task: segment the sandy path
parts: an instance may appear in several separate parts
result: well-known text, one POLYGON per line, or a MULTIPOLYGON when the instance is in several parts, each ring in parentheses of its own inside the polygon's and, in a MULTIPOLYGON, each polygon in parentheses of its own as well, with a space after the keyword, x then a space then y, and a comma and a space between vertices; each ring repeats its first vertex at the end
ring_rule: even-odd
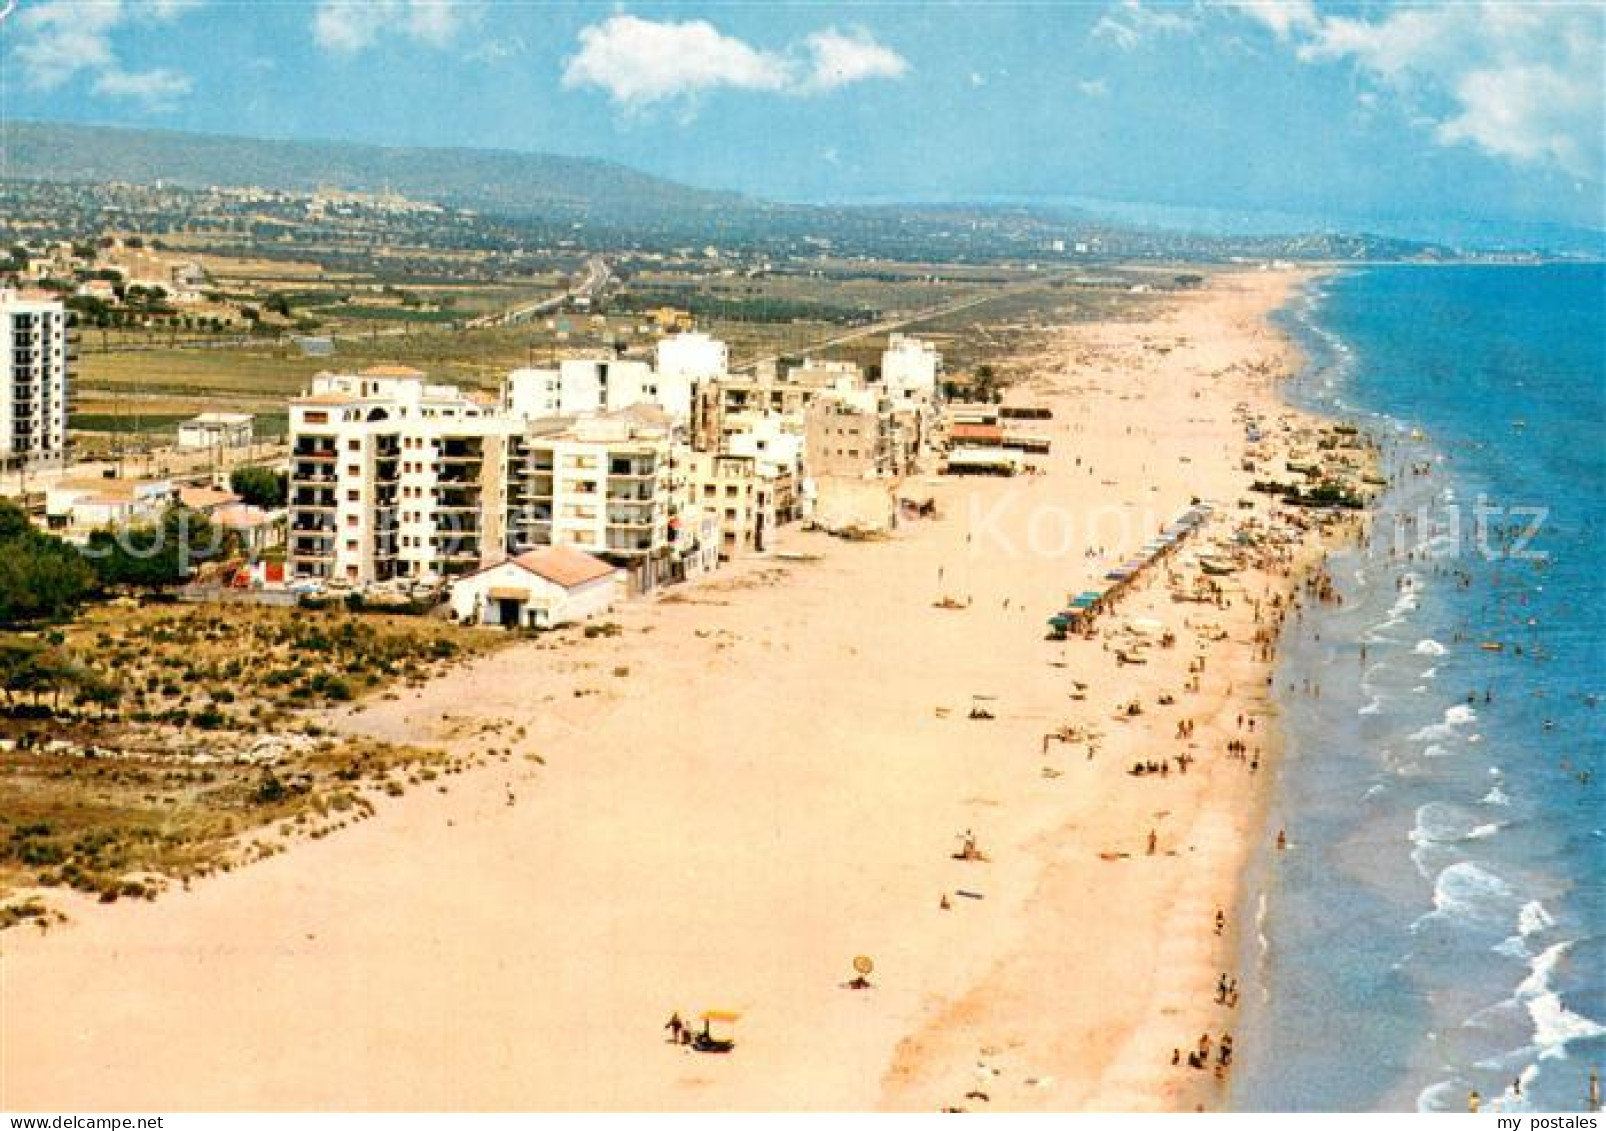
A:
POLYGON ((1043 619, 1100 570, 1080 536, 1055 553, 1028 552, 1029 534, 1057 543, 1061 517, 1109 511, 1092 542, 1132 550, 1197 494, 1230 505, 1243 488, 1234 402, 1270 403, 1267 376, 1232 364, 1284 349, 1260 322, 1296 277, 1262 273, 1222 282, 1154 321, 1072 328, 1043 359, 1036 397, 1056 408, 1049 474, 1013 481, 944 481, 935 487, 945 516, 884 543, 850 545, 792 532, 787 547, 819 553, 819 561, 747 563, 682 599, 628 608, 617 639, 518 646, 398 700, 367 705, 346 724, 372 734, 515 750, 511 758, 382 804, 377 819, 154 904, 82 908, 64 930, 0 935, 0 1108, 37 1109, 929 1108, 966 1101, 979 1058, 1000 1071, 985 1086, 993 1109, 1189 1107, 1212 1098, 1195 1073, 1169 1068, 1169 1049, 1231 1024, 1210 996, 1228 944, 1208 927, 1216 906, 1228 906, 1256 819, 1247 769, 1216 754, 1265 672, 1249 655, 1247 610, 1173 604, 1157 581, 1132 596, 1115 619, 1153 615, 1178 631, 1178 646, 1120 670, 1100 642, 1045 643, 1043 619), (711 1006, 743 1010, 736 1054, 702 1058, 663 1043, 663 1020, 711 1006), (1174 753, 1176 719, 1196 719, 1194 771, 1160 780, 1127 777, 1133 759, 1174 753), (1223 624, 1198 694, 1180 692, 1197 641, 1183 617, 1223 624), (1075 721, 1103 729, 1099 752, 1041 742, 1044 732, 1075 721), (874 990, 843 990, 854 954, 875 957, 874 990), (964 828, 974 829, 991 863, 951 860, 964 828), (523 725, 525 737, 463 737, 490 719, 523 725), (1151 707, 1140 720, 1114 722, 1112 707, 1137 694, 1151 707), (974 693, 994 694, 992 722, 965 718, 974 693), (962 611, 933 608, 942 594, 970 599, 962 611))

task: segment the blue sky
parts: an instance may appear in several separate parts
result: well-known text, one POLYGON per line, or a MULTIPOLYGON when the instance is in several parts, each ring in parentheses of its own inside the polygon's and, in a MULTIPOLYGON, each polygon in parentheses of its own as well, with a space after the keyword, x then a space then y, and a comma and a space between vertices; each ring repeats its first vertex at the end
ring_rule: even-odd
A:
POLYGON ((1404 6, 1261 0, 1214 4, 1124 0, 1063 4, 546 4, 384 0, 269 3, 217 0, 0 0, 0 112, 7 116, 393 144, 498 147, 607 157, 682 181, 788 199, 980 199, 1075 196, 1339 218, 1476 217, 1604 224, 1602 156, 1606 6, 1465 2, 1404 6))

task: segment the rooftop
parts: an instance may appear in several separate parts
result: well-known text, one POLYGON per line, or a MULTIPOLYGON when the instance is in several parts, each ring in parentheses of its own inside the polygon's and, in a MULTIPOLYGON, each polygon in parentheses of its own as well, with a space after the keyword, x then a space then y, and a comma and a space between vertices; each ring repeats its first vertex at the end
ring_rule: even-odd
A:
POLYGON ((512 559, 513 563, 530 572, 564 588, 573 588, 614 574, 616 570, 614 566, 586 552, 568 546, 550 546, 527 552, 512 559))

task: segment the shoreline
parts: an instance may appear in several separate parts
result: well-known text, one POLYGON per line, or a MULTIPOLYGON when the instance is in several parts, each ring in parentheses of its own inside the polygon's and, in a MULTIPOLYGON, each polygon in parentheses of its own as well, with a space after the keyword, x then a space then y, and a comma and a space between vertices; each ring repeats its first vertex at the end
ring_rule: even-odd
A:
MULTIPOLYGON (((620 640, 523 642, 392 702, 363 703, 336 721, 350 732, 505 751, 462 780, 387 803, 374 821, 151 905, 106 907, 44 937, 0 937, 6 1003, 0 1093, 12 1107, 739 1109, 1184 1109, 1221 1104, 1226 1091, 1212 1073, 1170 1067, 1169 1051, 1224 1025, 1210 994, 1218 971, 1235 970, 1241 923, 1213 935, 1211 914, 1240 900, 1251 847, 1266 825, 1278 743, 1248 605, 1205 611, 1173 603, 1157 568, 1101 623, 1101 631, 1152 616, 1180 638, 1131 668, 1094 640, 1042 643, 1042 620, 1106 560, 975 547, 976 528, 1027 542, 1046 504, 1095 524, 1101 507, 1122 520, 1106 547, 1117 561, 1198 494, 1218 500, 1217 534, 1250 477, 1237 467, 1241 401, 1270 419, 1315 420, 1282 401, 1278 382, 1293 345, 1268 319, 1307 272, 1223 275, 1150 318, 1063 327, 1011 396, 1055 406, 1048 474, 1015 481, 933 480, 943 518, 884 543, 850 545, 788 529, 781 546, 819 559, 747 561, 701 585, 622 610, 620 640), (707 1008, 744 1012, 736 1055, 701 1059, 662 1041, 663 1018, 707 1008), (1194 770, 1133 780, 1122 767, 1151 755, 1184 713, 1200 729, 1194 770), (1249 732, 1262 749, 1259 779, 1215 748, 1249 732), (119 1060, 120 1047, 167 1047, 171 1074, 119 1060), (873 991, 843 990, 855 954, 874 956, 873 991), (973 829, 989 863, 950 859, 962 830, 973 829), (1140 722, 1112 720, 1112 708, 1135 693, 1147 706, 1140 722), (1209 657, 1199 694, 1181 692, 1193 655, 1209 657), (1064 725, 1102 736, 1054 746, 1042 736, 1064 725), (1253 733, 1231 725, 1239 712, 1263 722, 1253 733), (964 717, 976 702, 990 704, 990 721, 964 717), (1151 827, 1161 850, 1148 859, 1142 841, 1151 827), (236 1071, 278 1057, 247 1080, 236 1071)), ((1300 574, 1255 576, 1259 592, 1297 592, 1300 574)))

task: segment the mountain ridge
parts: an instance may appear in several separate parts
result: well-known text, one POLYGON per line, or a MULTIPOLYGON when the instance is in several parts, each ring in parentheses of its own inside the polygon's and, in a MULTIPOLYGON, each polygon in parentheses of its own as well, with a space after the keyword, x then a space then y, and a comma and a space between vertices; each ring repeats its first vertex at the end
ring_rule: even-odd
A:
POLYGON ((763 203, 736 193, 694 188, 604 159, 490 149, 385 146, 356 142, 248 138, 243 136, 21 120, 0 121, 0 176, 17 180, 163 182, 190 188, 257 186, 294 192, 330 188, 359 192, 393 191, 412 198, 512 215, 553 212, 623 216, 674 211, 710 212, 737 207, 760 209, 763 203))

